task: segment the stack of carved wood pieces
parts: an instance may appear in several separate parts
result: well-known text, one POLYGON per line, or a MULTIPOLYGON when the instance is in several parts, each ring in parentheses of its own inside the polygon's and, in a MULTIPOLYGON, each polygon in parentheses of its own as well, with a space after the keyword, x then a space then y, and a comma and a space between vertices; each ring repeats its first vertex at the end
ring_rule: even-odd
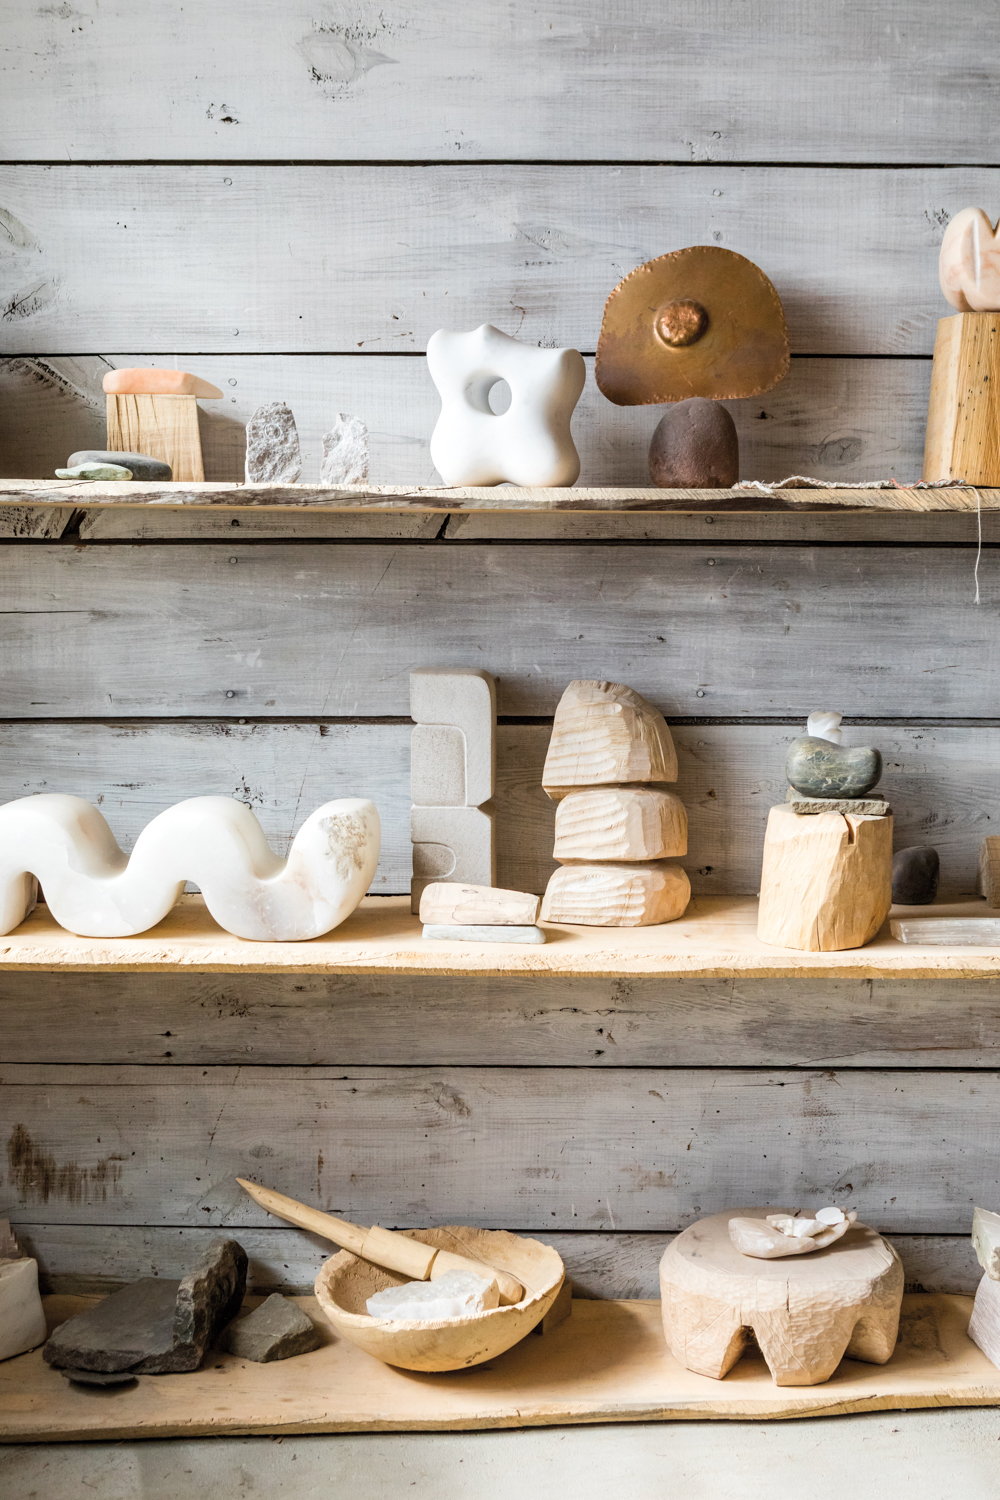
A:
POLYGON ((667 862, 687 853, 687 815, 681 800, 661 784, 677 780, 677 758, 669 728, 660 713, 635 691, 622 684, 591 680, 570 682, 558 705, 543 773, 543 789, 557 803, 554 856, 564 866, 550 877, 542 906, 542 920, 574 924, 617 927, 655 925, 681 917, 690 900, 690 882, 681 865, 667 862))
POLYGON ((977 1258, 985 1273, 978 1287, 969 1328, 969 1336, 996 1367, 1000 1368, 1000 1215, 977 1207, 974 1211, 972 1242, 977 1258))
POLYGON ((540 899, 533 894, 485 886, 443 882, 437 882, 425 887, 420 898, 419 912, 425 938, 458 941, 540 944, 546 941, 544 931, 536 925, 540 899))

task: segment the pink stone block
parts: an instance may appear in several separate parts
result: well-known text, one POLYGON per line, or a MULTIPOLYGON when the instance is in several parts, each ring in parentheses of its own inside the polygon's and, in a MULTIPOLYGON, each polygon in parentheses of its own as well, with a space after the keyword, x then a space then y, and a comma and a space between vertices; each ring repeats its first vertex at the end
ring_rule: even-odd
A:
POLYGON ((148 368, 128 368, 109 371, 103 378, 104 393, 120 395, 133 394, 176 395, 194 396, 201 399, 222 399, 222 391, 204 379, 183 371, 148 368))

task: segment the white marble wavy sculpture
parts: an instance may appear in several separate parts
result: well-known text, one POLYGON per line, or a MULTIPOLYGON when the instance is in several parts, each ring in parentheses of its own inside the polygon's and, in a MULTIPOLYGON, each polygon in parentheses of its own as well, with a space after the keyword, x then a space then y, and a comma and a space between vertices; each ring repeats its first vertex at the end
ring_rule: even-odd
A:
POLYGON ((211 915, 228 933, 256 941, 303 941, 323 935, 343 921, 360 902, 374 875, 380 852, 380 819, 372 801, 351 798, 328 802, 311 814, 294 839, 286 861, 271 851, 257 818, 240 801, 210 796, 185 800, 159 814, 142 830, 129 857, 121 851, 106 820, 94 805, 74 796, 51 794, 23 798, 0 807, 0 935, 14 930, 36 905, 38 881, 54 919, 68 931, 87 937, 119 937, 140 934, 161 921, 178 899, 187 880, 199 885, 211 915))
POLYGON ((795 1213, 781 1213, 766 1216, 764 1220, 746 1217, 734 1217, 729 1220, 729 1233, 731 1241, 742 1254, 755 1258, 772 1259, 803 1254, 827 1247, 843 1237, 857 1221, 857 1211, 845 1212, 837 1207, 831 1206, 819 1210, 814 1217, 795 1213))
POLYGON ((571 416, 585 384, 585 360, 576 349, 542 349, 525 345, 486 323, 466 334, 439 330, 428 340, 427 364, 442 401, 442 410, 431 439, 430 455, 446 486, 492 486, 506 482, 525 487, 566 487, 576 482, 581 464, 570 431, 571 416), (506 381, 512 394, 509 409, 500 415, 491 411, 488 393, 498 381, 506 381))
POLYGON ((949 303, 961 312, 987 312, 1000 310, 1000 242, 990 218, 983 209, 970 207, 961 211, 951 219, 943 235, 939 259, 939 279, 942 292, 949 303))

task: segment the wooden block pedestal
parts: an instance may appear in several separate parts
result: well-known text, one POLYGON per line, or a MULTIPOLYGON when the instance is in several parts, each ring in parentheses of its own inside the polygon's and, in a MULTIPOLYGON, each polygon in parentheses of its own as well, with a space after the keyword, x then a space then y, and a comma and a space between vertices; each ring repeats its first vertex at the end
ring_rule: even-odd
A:
POLYGON ((960 479, 971 485, 991 486, 1000 482, 1000 312, 968 312, 941 319, 938 324, 934 353, 922 477, 924 481, 960 479))
POLYGON ((107 446, 109 451, 140 453, 167 463, 172 467, 173 482, 202 482, 204 478, 197 399, 194 395, 138 394, 107 394, 107 446))
POLYGON ((877 934, 891 907, 893 816, 844 813, 797 814, 788 803, 770 809, 764 845, 757 937, 764 943, 806 951, 838 951, 863 946, 877 934))

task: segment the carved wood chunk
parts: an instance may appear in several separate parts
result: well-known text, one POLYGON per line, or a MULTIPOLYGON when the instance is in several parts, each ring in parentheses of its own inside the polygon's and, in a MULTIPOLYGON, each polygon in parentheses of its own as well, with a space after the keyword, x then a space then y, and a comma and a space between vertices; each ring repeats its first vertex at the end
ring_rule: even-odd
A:
POLYGON ((815 952, 838 951, 862 946, 876 936, 891 907, 892 815, 874 816, 832 813, 798 816, 787 803, 771 808, 765 836, 757 933, 761 941, 777 946, 815 952))
POLYGON ((679 865, 661 862, 600 865, 576 864, 563 866, 551 876, 542 902, 541 917, 543 921, 590 926, 625 927, 655 925, 675 920, 683 914, 690 900, 690 883, 686 873, 679 865))
POLYGON ((107 451, 112 452, 136 452, 170 465, 174 481, 202 482, 204 478, 197 399, 194 395, 141 394, 110 394, 106 396, 107 418, 107 451))
POLYGON ((939 320, 934 350, 922 476, 925 481, 960 479, 970 485, 995 486, 1000 482, 1000 317, 994 312, 964 312, 939 320))
POLYGON ((995 1366, 1000 1369, 1000 1283, 985 1274, 978 1287, 968 1331, 971 1339, 995 1366))
POLYGON ((422 922, 431 924, 523 926, 536 923, 541 899, 533 894, 480 885, 456 883, 432 883, 424 889, 420 900, 419 915, 422 922))
POLYGON ((687 815, 684 805, 675 794, 650 787, 638 786, 601 788, 569 792, 559 803, 556 811, 554 857, 561 861, 641 861, 682 856, 687 853, 687 815))
POLYGON ((677 779, 677 758, 670 731, 662 715, 638 693, 623 684, 594 680, 571 681, 558 704, 542 778, 543 786, 550 797, 557 801, 576 788, 628 783, 672 782, 677 779))
POLYGON ((871 1228, 856 1224, 838 1243, 808 1255, 775 1260, 752 1259, 741 1254, 731 1242, 728 1226, 731 1217, 762 1218, 784 1210, 769 1208, 739 1208, 701 1220, 682 1232, 668 1247, 660 1263, 661 1306, 665 1336, 674 1357, 688 1369, 721 1381, 740 1359, 752 1331, 777 1386, 815 1385, 829 1379, 844 1356, 881 1365, 891 1357, 896 1341, 904 1281, 903 1269, 896 1251, 871 1228))
POLYGON ((1000 906, 1000 836, 986 836, 982 841, 980 848, 976 892, 985 898, 987 905, 993 908, 1000 906))

